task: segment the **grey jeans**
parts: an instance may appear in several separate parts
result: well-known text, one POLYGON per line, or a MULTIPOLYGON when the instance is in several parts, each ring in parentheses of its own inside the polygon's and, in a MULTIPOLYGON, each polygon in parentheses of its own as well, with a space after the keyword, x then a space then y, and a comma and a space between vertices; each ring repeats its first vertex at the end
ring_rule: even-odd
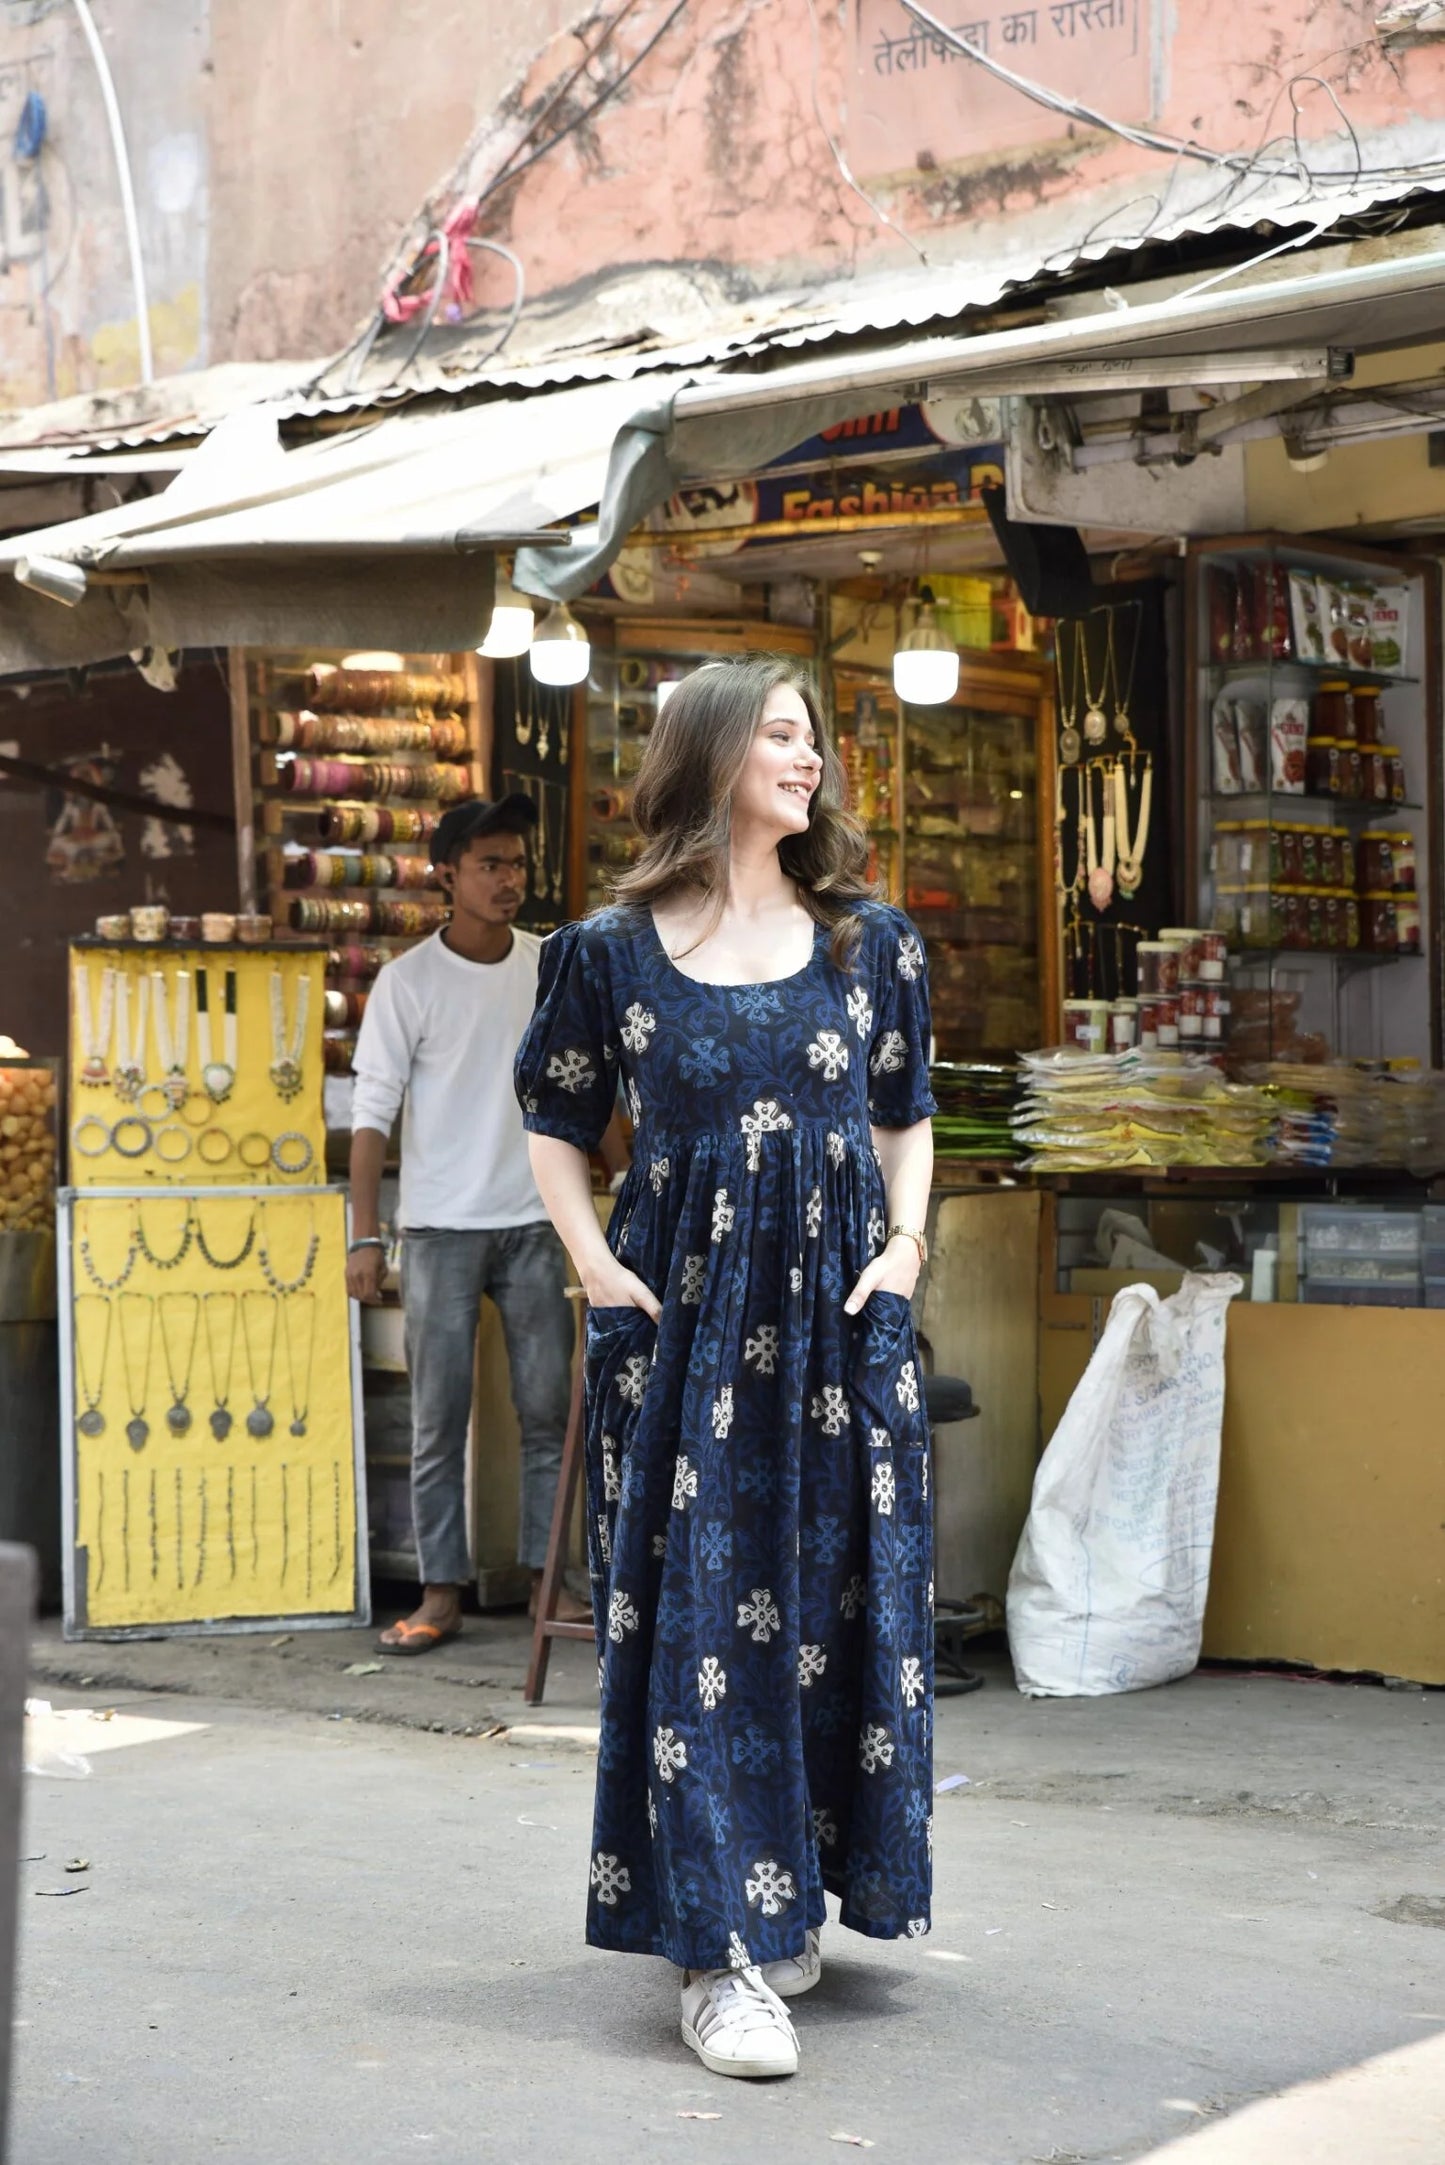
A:
POLYGON ((481 1298, 488 1294, 500 1312, 507 1349, 512 1398, 521 1429, 520 1563, 535 1569, 543 1566, 570 1405, 575 1321, 565 1294, 565 1251, 549 1223, 494 1230, 409 1229, 403 1235, 402 1272, 406 1356, 411 1386, 413 1437, 411 1483, 414 1527, 422 1580, 428 1584, 464 1584, 471 1576, 465 1509, 466 1440, 472 1403, 476 1336, 481 1298))

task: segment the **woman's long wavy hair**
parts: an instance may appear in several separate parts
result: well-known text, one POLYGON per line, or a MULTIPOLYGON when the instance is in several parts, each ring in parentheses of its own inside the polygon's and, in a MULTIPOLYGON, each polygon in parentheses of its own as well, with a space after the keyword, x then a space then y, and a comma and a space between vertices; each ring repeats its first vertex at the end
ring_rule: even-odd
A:
POLYGON ((855 904, 877 898, 878 888, 868 875, 869 840, 860 821, 846 807, 845 775, 828 730, 820 695, 810 676, 787 657, 766 654, 705 664, 680 681, 655 722, 637 776, 631 815, 645 845, 638 859, 611 882, 612 899, 621 906, 644 909, 682 891, 708 897, 714 929, 726 903, 729 881, 733 795, 754 741, 766 700, 781 685, 796 691, 806 708, 823 763, 820 782, 810 801, 807 831, 783 837, 777 853, 783 870, 797 885, 801 901, 816 921, 831 930, 831 958, 840 968, 849 966, 863 931, 855 904))

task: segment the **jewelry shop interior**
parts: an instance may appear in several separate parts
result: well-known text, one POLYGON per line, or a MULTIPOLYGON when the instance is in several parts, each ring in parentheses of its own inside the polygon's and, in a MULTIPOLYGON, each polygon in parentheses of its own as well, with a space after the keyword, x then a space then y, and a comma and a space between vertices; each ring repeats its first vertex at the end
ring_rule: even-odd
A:
MULTIPOLYGON (((542 932, 597 905, 636 849, 629 798, 649 730, 676 680, 710 656, 781 649, 817 668, 878 877, 923 935, 933 987, 938 1158, 919 1326, 930 1365, 970 1383, 979 1416, 935 1431, 939 1593, 996 1622, 1038 1459, 1125 1283, 1176 1290, 1186 1268, 1236 1270, 1245 1284, 1229 1315, 1223 1467, 1204 1653, 1445 1682, 1433 1438, 1445 1407, 1445 1117, 1441 1070, 1440 580, 1431 533, 1445 509, 1422 435, 1293 462, 1278 436, 1243 447, 1232 521, 1184 490, 1167 542, 1129 522, 1106 487, 1072 528, 1011 518, 999 404, 978 398, 896 406, 829 430, 747 479, 688 489, 634 530, 603 581, 571 606, 532 603, 498 566, 497 605, 481 650, 422 652, 301 645, 188 652, 165 690, 121 667, 0 688, 7 726, 49 793, 4 790, 5 873, 28 955, 0 1024, 0 1286, 28 1273, 29 1319, 3 1325, 5 1391, 34 1411, 59 1354, 41 1464, 22 1470, 12 1511, 61 1524, 55 1588, 71 1636, 353 1621, 368 1615, 372 1577, 410 1577, 409 1410, 398 1293, 357 1320, 344 1290, 350 1053, 376 972, 445 920, 427 849, 441 811, 466 794, 524 791, 538 811, 524 924, 542 932), (186 793, 134 789, 141 759, 186 767, 186 793), (53 1324, 33 1298, 53 1253, 53 1324), (1398 520, 1406 459, 1419 514, 1398 520)), ((470 1489, 478 1595, 489 1606, 526 1598, 514 1557, 517 1455, 497 1317, 482 1313, 470 1489)))

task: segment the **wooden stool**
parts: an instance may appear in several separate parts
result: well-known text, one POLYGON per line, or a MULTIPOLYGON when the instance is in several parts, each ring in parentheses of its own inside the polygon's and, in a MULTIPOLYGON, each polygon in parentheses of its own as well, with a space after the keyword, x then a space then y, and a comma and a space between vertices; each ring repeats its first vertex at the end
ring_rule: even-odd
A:
POLYGON ((580 1288, 567 1288, 569 1298, 577 1301, 582 1347, 575 1368, 572 1397, 543 1572, 539 1590, 529 1666, 523 1696, 528 1707, 542 1703, 550 1657, 550 1642, 555 1638, 596 1641, 592 1623, 560 1621, 555 1614, 562 1585, 575 1496, 584 1461, 585 1322, 586 1304, 580 1288))

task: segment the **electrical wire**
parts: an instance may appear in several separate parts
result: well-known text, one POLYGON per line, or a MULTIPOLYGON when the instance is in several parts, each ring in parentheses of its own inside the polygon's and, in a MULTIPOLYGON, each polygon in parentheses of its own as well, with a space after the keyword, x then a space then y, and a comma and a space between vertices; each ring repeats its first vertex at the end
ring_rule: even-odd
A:
POLYGON ((882 207, 859 183, 823 115, 820 97, 821 42, 816 0, 807 0, 810 23, 811 57, 811 100, 815 119, 843 180, 879 221, 907 244, 923 264, 929 260, 923 248, 882 207))

